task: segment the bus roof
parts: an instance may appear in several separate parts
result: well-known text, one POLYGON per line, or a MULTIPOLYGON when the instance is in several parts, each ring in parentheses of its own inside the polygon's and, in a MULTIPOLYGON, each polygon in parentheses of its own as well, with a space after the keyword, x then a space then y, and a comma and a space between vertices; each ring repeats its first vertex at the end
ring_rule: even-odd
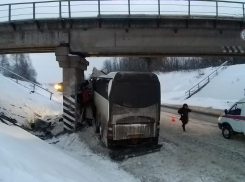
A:
POLYGON ((102 75, 98 78, 103 78, 114 79, 115 75, 119 72, 110 72, 110 73, 106 75, 102 75))
POLYGON ((127 80, 134 81, 140 81, 144 80, 146 82, 151 81, 159 82, 157 75, 153 73, 147 72, 126 72, 120 71, 118 72, 110 72, 109 74, 100 76, 99 78, 113 79, 117 81, 123 81, 127 80))

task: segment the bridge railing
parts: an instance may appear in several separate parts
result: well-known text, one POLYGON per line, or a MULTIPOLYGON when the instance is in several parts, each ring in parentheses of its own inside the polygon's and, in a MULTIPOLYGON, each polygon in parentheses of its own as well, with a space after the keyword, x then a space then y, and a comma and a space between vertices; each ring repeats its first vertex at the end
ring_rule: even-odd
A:
POLYGON ((190 89, 189 90, 185 92, 185 96, 187 100, 189 98, 193 95, 198 91, 207 85, 213 77, 217 76, 219 72, 226 68, 227 66, 228 61, 226 61, 222 64, 216 69, 212 72, 206 77, 195 85, 190 89))
MULTIPOLYGON (((17 83, 22 84, 18 82, 22 81, 26 81, 24 82, 31 84, 32 89, 33 91, 37 90, 34 88, 38 88, 44 91, 49 93, 50 95, 49 99, 51 100, 52 98, 53 93, 46 89, 42 87, 38 84, 31 81, 17 74, 12 71, 5 68, 1 66, 0 65, 0 69, 5 70, 3 71, 8 72, 8 74, 12 76, 16 82, 17 83)), ((10 79, 12 79, 11 76, 10 79)), ((25 86, 24 84, 23 86, 25 86)))
POLYGON ((100 18, 101 15, 127 15, 128 18, 138 15, 153 15, 160 18, 166 16, 183 16, 187 18, 192 18, 204 16, 216 19, 223 18, 241 19, 241 20, 245 21, 245 3, 243 2, 224 1, 202 0, 195 0, 197 1, 189 0, 176 1, 166 0, 119 0, 114 1, 106 0, 62 0, 60 1, 52 1, 30 2, 23 3, 3 4, 0 5, 0 22, 9 22, 21 20, 34 20, 54 18, 62 19, 66 18, 70 19, 72 18, 95 17, 100 18))

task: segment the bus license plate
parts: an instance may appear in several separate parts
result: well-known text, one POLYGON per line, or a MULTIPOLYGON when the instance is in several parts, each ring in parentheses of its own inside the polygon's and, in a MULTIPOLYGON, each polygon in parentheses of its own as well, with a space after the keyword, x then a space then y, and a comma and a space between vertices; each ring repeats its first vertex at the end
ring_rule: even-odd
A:
POLYGON ((128 137, 133 139, 134 138, 142 138, 142 134, 137 134, 135 135, 128 135, 128 137))

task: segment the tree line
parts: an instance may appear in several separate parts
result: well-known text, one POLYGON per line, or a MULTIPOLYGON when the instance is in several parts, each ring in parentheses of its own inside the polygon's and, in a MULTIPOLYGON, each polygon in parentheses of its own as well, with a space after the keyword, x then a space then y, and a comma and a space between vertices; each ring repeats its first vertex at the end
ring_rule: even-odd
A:
POLYGON ((183 71, 188 71, 201 69, 209 67, 214 67, 219 66, 227 60, 229 65, 240 64, 245 64, 245 58, 222 57, 167 57, 163 58, 153 57, 123 57, 121 58, 113 58, 105 60, 103 64, 103 68, 107 68, 105 70, 107 73, 115 71, 128 71, 151 72, 160 72, 183 71))
POLYGON ((0 73, 1 73, 5 76, 10 78, 22 80, 22 79, 12 73, 6 70, 9 70, 21 76, 22 77, 35 83, 38 83, 36 79, 37 77, 37 73, 33 66, 30 58, 28 54, 15 54, 7 55, 4 54, 0 55, 0 73), (4 68, 6 69, 2 69, 2 67, 4 68))

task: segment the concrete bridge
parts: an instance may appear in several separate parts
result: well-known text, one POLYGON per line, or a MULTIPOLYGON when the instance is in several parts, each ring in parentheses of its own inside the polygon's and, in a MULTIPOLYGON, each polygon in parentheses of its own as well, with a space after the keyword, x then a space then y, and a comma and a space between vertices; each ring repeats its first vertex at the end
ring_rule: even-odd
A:
POLYGON ((196 56, 244 56, 245 47, 245 43, 241 38, 241 31, 245 26, 244 22, 245 18, 244 7, 244 3, 235 2, 203 0, 201 1, 169 1, 165 0, 147 1, 140 1, 141 5, 135 1, 126 0, 118 1, 75 1, 72 0, 59 2, 55 1, 28 3, 24 3, 0 5, 0 53, 33 52, 54 52, 56 47, 63 45, 68 46, 71 53, 85 56, 196 56))
POLYGON ((66 116, 67 128, 74 129, 79 116, 77 109, 78 107, 76 95, 77 91, 77 85, 83 81, 83 72, 86 68, 88 64, 84 57, 93 56, 206 56, 245 56, 245 42, 242 38, 241 32, 245 27, 245 4, 240 2, 202 0, 194 1, 190 0, 182 1, 154 0, 156 1, 139 1, 127 0, 117 1, 95 0, 84 1, 68 0, 65 1, 48 1, 28 3, 6 4, 0 6, 0 53, 4 54, 19 53, 28 53, 55 52, 60 65, 63 69, 64 92, 66 103, 64 105, 66 116), (67 108, 69 104, 74 104, 74 107, 67 108))

